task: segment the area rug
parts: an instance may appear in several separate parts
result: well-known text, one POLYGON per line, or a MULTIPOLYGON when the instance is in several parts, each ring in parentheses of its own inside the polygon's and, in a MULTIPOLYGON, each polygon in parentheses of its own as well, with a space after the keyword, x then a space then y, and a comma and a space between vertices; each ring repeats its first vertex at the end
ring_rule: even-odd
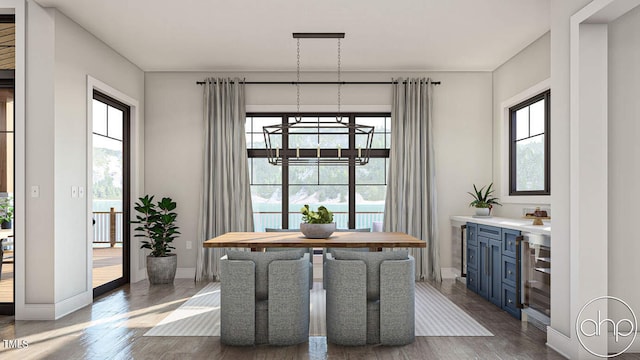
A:
MULTIPOLYGON (((416 336, 494 336, 490 332, 431 285, 423 282, 416 282, 415 317, 415 328, 416 336)), ((210 283, 146 333, 143 336, 220 336, 220 283, 210 283)), ((322 288, 322 282, 315 282, 310 294, 310 336, 326 336, 325 311, 325 292, 322 288)))

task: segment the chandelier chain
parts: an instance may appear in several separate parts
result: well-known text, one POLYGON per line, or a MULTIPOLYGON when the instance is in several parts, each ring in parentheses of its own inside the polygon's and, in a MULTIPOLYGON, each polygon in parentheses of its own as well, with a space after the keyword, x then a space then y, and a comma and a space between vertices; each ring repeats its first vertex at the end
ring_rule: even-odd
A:
POLYGON ((337 60, 338 69, 337 67, 338 83, 337 100, 338 114, 336 118, 336 121, 340 123, 342 122, 341 109, 341 85, 342 87, 341 80, 341 40, 339 37, 337 40, 337 60))
POLYGON ((295 118, 296 123, 301 121, 300 110, 300 38, 297 38, 297 80, 296 84, 297 98, 297 115, 295 118))

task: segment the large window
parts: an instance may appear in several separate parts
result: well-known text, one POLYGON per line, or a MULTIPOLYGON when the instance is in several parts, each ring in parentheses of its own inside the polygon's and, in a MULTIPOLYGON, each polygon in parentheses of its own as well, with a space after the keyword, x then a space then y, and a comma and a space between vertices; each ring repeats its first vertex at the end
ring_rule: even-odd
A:
POLYGON ((550 91, 546 91, 523 102, 509 109, 510 121, 510 164, 509 195, 550 195, 549 152, 550 91))
MULTIPOLYGON (((307 203, 313 208, 323 204, 334 212, 334 220, 338 228, 370 228, 373 221, 382 221, 386 191, 390 136, 390 114, 356 113, 342 114, 346 121, 375 127, 370 161, 368 165, 355 167, 323 165, 301 166, 275 166, 268 163, 262 126, 294 122, 294 114, 272 114, 248 114, 246 124, 246 141, 248 150, 255 231, 262 231, 266 228, 298 228, 301 221, 300 208, 307 203)), ((322 134, 288 133, 276 139, 272 146, 284 149, 326 149, 354 150, 365 145, 345 134, 322 134)), ((335 121, 335 114, 302 114, 302 122, 335 121)))

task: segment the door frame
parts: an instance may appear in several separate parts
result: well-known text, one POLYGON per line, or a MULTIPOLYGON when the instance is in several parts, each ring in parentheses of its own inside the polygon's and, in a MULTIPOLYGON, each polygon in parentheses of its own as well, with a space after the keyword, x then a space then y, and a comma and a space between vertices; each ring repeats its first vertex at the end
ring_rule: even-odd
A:
MULTIPOLYGON (((87 228, 87 259, 92 261, 87 261, 87 278, 86 287, 87 291, 92 291, 93 265, 92 238, 93 240, 92 212, 93 188, 92 179, 93 173, 93 125, 91 120, 93 112, 93 95, 94 89, 130 107, 129 122, 129 164, 127 168, 129 175, 129 215, 134 212, 133 200, 139 198, 143 190, 143 184, 141 180, 142 148, 142 141, 140 107, 138 100, 87 74, 87 153, 86 196, 87 216, 86 220, 87 228)), ((129 248, 127 249, 129 273, 129 282, 136 282, 146 278, 144 262, 141 258, 143 253, 139 248, 138 243, 132 235, 129 241, 129 248)), ((133 235, 133 229, 129 223, 130 219, 123 217, 124 226, 128 226, 129 232, 133 235)))
MULTIPOLYGON (((111 97, 96 89, 93 90, 93 99, 102 102, 108 106, 123 111, 123 116, 122 153, 122 163, 123 169, 122 178, 123 182, 122 207, 123 214, 122 239, 122 276, 106 283, 93 288, 93 296, 94 298, 130 282, 130 249, 131 229, 126 226, 127 222, 126 220, 130 218, 130 206, 131 202, 130 193, 130 136, 130 119, 131 107, 111 97)), ((92 254, 93 256, 93 244, 91 241, 92 254)), ((93 161, 91 171, 93 175, 93 161)), ((92 130, 92 141, 94 135, 92 130)), ((93 271, 93 260, 91 266, 93 271)), ((88 181, 88 183, 93 183, 93 181, 88 181)), ((92 118, 89 122, 93 123, 92 118)))

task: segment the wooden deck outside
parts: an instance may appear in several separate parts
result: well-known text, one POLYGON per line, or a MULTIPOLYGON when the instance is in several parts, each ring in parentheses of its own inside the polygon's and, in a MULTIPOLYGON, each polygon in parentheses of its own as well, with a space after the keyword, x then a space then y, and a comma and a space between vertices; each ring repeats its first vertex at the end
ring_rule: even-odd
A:
MULTIPOLYGON (((102 248, 93 248, 93 288, 122 276, 122 247, 116 247, 112 248, 108 247, 102 248)), ((6 263, 2 265, 2 271, 0 279, 0 302, 13 302, 14 270, 14 263, 6 263)))

